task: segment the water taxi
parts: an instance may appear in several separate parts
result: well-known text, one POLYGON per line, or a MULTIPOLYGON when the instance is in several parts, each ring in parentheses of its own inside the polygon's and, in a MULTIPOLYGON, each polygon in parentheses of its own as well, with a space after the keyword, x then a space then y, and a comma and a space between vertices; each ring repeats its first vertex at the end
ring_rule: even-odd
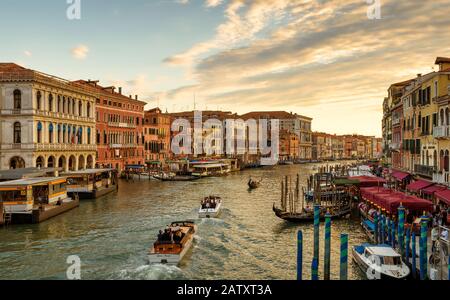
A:
POLYGON ((199 210, 199 218, 217 218, 220 214, 222 207, 223 202, 221 198, 216 196, 211 196, 207 197, 202 201, 201 206, 199 210))
POLYGON ((183 221, 179 222, 174 222, 163 232, 161 230, 157 240, 149 251, 148 258, 150 264, 163 264, 176 265, 180 263, 193 244, 194 235, 197 231, 197 225, 191 221, 183 221))
POLYGON ((225 176, 231 173, 231 168, 229 164, 217 163, 213 164, 201 164, 193 166, 192 176, 201 177, 225 176))
POLYGON ((410 274, 410 270, 406 264, 403 261, 400 254, 395 251, 390 245, 377 245, 363 244, 352 247, 352 253, 353 259, 361 269, 367 276, 367 278, 372 280, 401 279, 406 279, 410 274))
POLYGON ((118 172, 114 169, 90 169, 84 170, 63 173, 62 175, 67 177, 67 189, 69 196, 78 195, 80 199, 94 199, 105 195, 118 189, 118 172))
POLYGON ((33 178, 8 181, 0 183, 0 201, 3 207, 4 219, 13 224, 35 223, 39 223, 50 218, 79 206, 79 200, 68 197, 66 186, 66 178, 56 177, 33 178))

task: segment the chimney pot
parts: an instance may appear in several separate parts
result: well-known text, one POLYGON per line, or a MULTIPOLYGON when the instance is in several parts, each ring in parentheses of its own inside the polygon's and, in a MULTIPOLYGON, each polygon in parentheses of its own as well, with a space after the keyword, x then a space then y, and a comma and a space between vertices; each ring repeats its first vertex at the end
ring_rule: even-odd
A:
POLYGON ((138 95, 135 95, 135 100, 138 100, 138 95))
POLYGON ((119 87, 118 90, 119 90, 119 94, 122 94, 122 87, 119 87))

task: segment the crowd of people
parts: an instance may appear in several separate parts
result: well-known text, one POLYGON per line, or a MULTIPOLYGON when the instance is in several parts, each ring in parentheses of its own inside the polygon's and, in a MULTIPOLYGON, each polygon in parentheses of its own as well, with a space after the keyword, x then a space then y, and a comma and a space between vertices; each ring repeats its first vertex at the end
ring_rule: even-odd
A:
POLYGON ((202 199, 201 205, 202 209, 215 209, 220 202, 220 197, 210 196, 208 197, 206 197, 203 201, 202 199))
POLYGON ((159 231, 157 243, 162 244, 168 244, 179 243, 183 240, 184 234, 179 226, 176 225, 172 227, 168 226, 167 227, 164 231, 161 230, 159 231))

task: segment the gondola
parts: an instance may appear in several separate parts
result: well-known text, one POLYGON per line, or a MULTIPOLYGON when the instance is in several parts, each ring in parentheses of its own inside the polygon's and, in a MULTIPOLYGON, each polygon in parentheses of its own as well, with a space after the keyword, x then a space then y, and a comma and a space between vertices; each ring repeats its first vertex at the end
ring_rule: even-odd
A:
MULTIPOLYGON (((308 223, 314 221, 314 216, 313 212, 293 213, 285 212, 278 208, 277 209, 274 203, 273 210, 276 216, 286 221, 297 223, 308 223)), ((347 208, 341 209, 337 212, 330 213, 332 219, 337 219, 345 217, 351 214, 351 208, 349 207, 347 208)), ((320 220, 324 220, 326 212, 321 210, 320 220)))
POLYGON ((256 189, 260 187, 261 186, 261 182, 252 181, 248 183, 249 189, 256 189))

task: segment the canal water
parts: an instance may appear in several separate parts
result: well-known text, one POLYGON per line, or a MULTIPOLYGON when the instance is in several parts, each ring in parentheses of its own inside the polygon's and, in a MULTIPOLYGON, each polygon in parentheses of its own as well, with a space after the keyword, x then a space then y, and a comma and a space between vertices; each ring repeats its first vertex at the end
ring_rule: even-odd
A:
MULTIPOLYGON (((313 165, 294 165, 245 171, 221 178, 208 178, 193 182, 162 182, 144 179, 127 182, 122 180, 119 191, 96 200, 82 202, 79 208, 40 224, 15 226, 0 230, 0 279, 66 279, 67 256, 78 255, 81 260, 81 279, 132 279, 143 280, 166 279, 197 279, 201 280, 228 279, 296 279, 296 231, 302 229, 304 233, 304 278, 310 278, 310 264, 313 252, 312 246, 313 230, 312 224, 299 225, 288 223, 276 217, 272 211, 273 202, 280 203, 280 183, 283 176, 300 174, 304 185, 309 175, 315 171, 313 165), (199 231, 195 238, 194 247, 188 254, 181 266, 148 266, 146 253, 156 238, 157 232, 171 222, 192 219, 199 223, 199 231), (224 199, 224 211, 219 219, 198 220, 197 213, 201 199, 211 194, 218 195, 224 199), (247 188, 248 177, 263 178, 262 187, 250 192, 247 188)), ((332 279, 339 279, 339 233, 350 233, 349 246, 366 241, 366 237, 356 220, 332 221, 332 279)), ((362 275, 349 256, 349 279, 362 279, 362 275)), ((323 259, 323 225, 321 231, 321 259, 323 259)), ((322 275, 323 260, 320 266, 322 275)))

